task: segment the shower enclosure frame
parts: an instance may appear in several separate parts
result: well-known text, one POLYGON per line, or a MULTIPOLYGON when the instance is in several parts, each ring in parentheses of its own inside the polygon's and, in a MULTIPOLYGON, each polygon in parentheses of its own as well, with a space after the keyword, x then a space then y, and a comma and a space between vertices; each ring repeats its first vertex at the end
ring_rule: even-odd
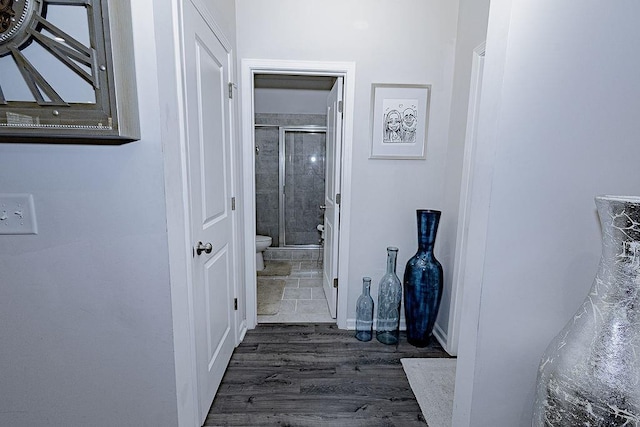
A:
MULTIPOLYGON (((278 127, 278 154, 279 152, 278 171, 278 236, 279 242, 278 247, 289 248, 320 248, 321 244, 295 244, 297 245, 286 244, 286 223, 285 219, 286 210, 285 206, 286 200, 286 186, 285 182, 286 176, 286 132, 324 133, 326 138, 327 127, 319 125, 286 125, 286 126, 267 124, 257 124, 256 122, 255 127, 278 127)), ((326 174, 326 170, 322 173, 326 174)), ((320 210, 323 207, 319 206, 320 210)))
MULTIPOLYGON (((279 129, 279 214, 279 247, 314 248, 320 247, 316 244, 288 245, 286 239, 286 208, 285 204, 286 200, 286 186, 285 182, 286 176, 286 132, 324 133, 326 142, 326 126, 307 125, 301 126, 280 126, 279 129)), ((323 170, 323 175, 327 172, 323 170)))

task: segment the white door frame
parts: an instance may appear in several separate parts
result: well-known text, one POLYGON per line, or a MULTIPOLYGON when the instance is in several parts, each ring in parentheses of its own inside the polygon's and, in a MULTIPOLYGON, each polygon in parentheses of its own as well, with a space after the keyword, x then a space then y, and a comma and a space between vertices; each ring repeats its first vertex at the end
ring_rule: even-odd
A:
POLYGON ((475 157, 478 122, 482 87, 482 79, 486 46, 484 42, 474 49, 472 63, 465 138, 460 197, 459 202, 458 219, 450 307, 450 315, 447 331, 443 331, 437 324, 434 333, 449 354, 455 356, 458 352, 461 313, 465 285, 465 262, 467 255, 472 190, 473 186, 473 166, 476 161, 475 157))
POLYGON ((255 249, 256 222, 255 215, 255 163, 254 130, 255 121, 254 106, 254 74, 288 74, 326 76, 342 76, 344 80, 343 136, 341 186, 342 195, 341 206, 338 275, 339 288, 338 297, 337 324, 339 328, 346 329, 347 309, 349 238, 351 203, 351 175, 355 90, 355 62, 326 62, 258 59, 243 59, 241 67, 242 117, 243 212, 245 237, 244 245, 245 251, 244 257, 245 267, 247 329, 254 329, 257 323, 257 303, 255 249))

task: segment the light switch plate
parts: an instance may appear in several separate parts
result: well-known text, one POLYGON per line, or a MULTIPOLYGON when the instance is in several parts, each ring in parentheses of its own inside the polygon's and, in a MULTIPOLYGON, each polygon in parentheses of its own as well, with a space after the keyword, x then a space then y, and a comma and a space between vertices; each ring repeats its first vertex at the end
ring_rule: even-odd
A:
POLYGON ((0 235, 31 234, 37 234, 37 225, 33 195, 29 194, 4 194, 0 193, 0 235))

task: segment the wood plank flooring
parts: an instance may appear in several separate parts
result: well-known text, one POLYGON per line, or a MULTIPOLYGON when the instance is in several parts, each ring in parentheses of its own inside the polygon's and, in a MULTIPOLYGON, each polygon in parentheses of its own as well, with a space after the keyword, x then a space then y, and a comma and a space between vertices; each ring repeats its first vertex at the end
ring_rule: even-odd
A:
POLYGON ((248 332, 243 342, 235 351, 204 425, 215 426, 427 426, 400 362, 400 358, 419 357, 449 357, 436 342, 423 350, 408 344, 402 333, 399 346, 390 346, 379 343, 374 337, 372 341, 364 343, 355 339, 352 331, 339 330, 335 324, 300 325, 284 324, 266 324, 248 332))

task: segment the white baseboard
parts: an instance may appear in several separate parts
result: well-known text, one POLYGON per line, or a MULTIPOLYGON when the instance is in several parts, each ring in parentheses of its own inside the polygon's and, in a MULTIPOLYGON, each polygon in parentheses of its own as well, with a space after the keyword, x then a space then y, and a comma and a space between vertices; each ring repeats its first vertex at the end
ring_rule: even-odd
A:
MULTIPOLYGON (((433 330, 433 335, 446 352, 451 356, 456 356, 455 352, 452 352, 448 343, 448 339, 447 333, 442 330, 442 328, 436 323, 433 330)), ((347 319, 347 330, 355 330, 356 319, 352 318, 347 319)), ((401 319, 400 324, 400 330, 406 330, 406 324, 405 319, 401 319)), ((375 320, 374 323, 375 326, 375 320)))
POLYGON ((448 336, 446 332, 436 323, 433 330, 433 335, 437 340, 446 352, 451 356, 456 356, 455 352, 451 352, 451 349, 448 342, 448 336))
MULTIPOLYGON (((347 330, 355 330, 356 320, 357 319, 352 318, 348 318, 346 324, 347 322, 347 330)), ((400 320, 400 324, 399 326, 400 330, 406 330, 406 324, 404 319, 403 318, 400 320)), ((374 327, 375 325, 375 318, 374 320, 374 327)), ((374 329, 375 331, 375 326, 374 329)))
POLYGON ((236 347, 243 341, 248 330, 246 320, 243 320, 240 325, 239 328, 238 338, 236 343, 236 347))

